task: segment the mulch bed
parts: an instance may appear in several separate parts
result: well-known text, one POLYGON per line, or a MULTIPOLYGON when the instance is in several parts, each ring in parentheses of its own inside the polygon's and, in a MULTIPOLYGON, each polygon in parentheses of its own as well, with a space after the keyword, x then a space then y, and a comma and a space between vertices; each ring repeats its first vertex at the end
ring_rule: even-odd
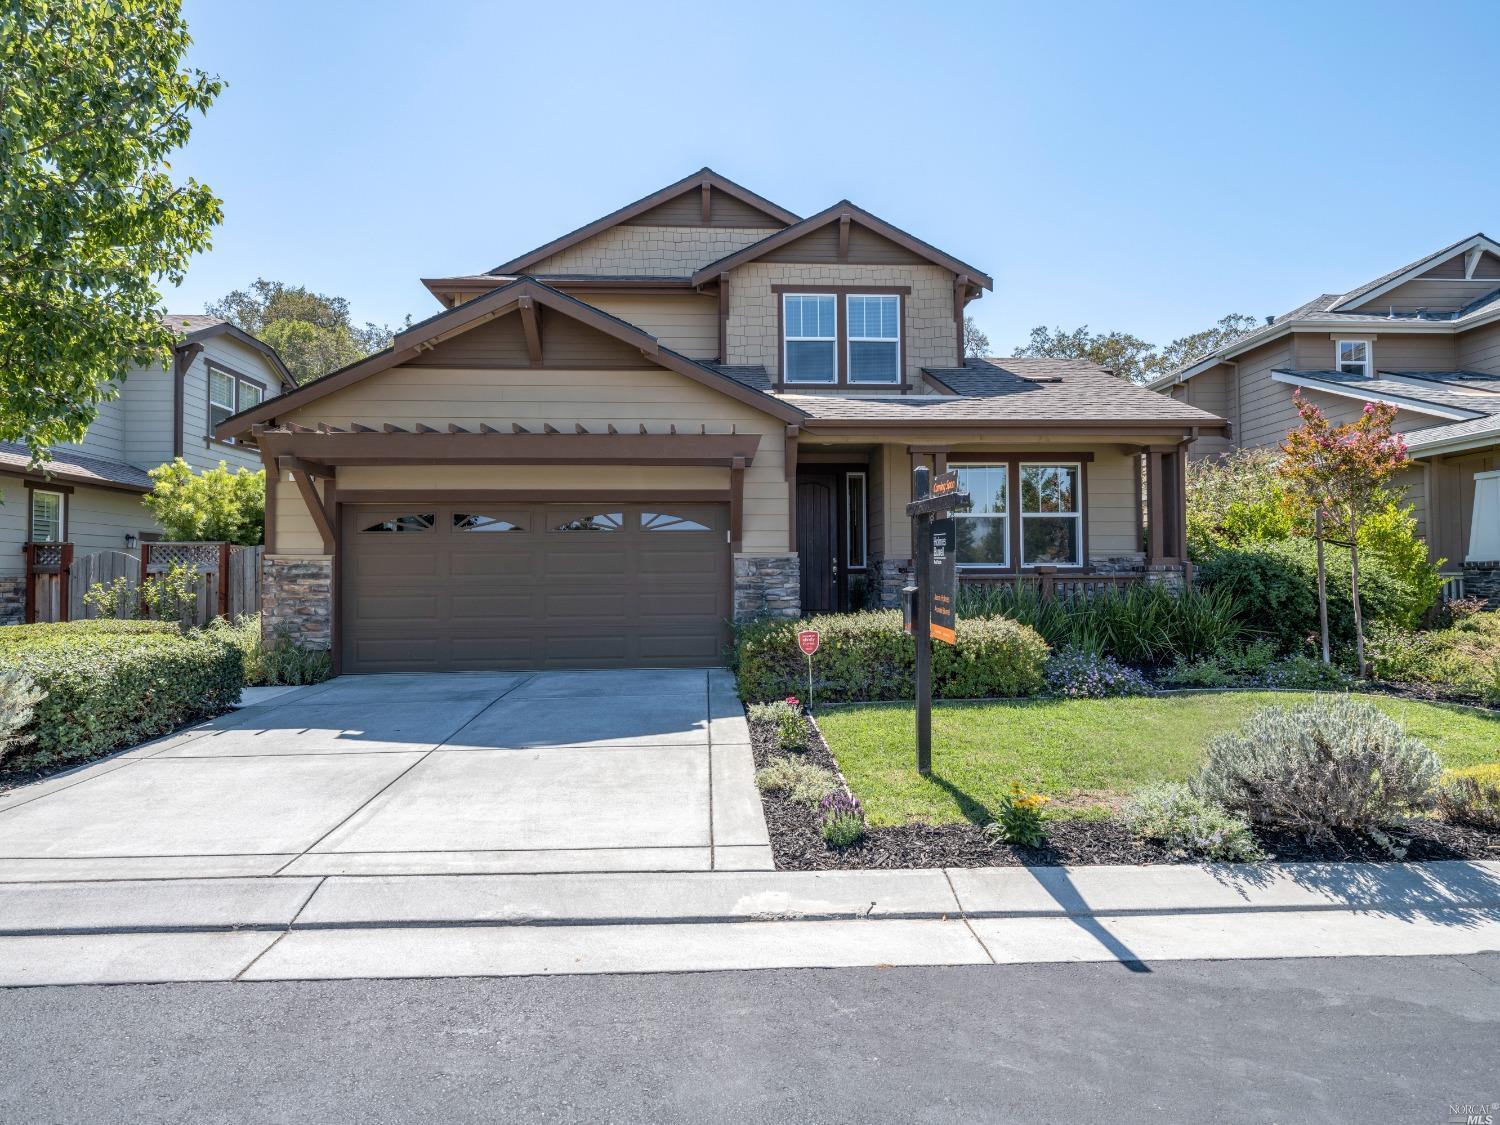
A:
MULTIPOLYGON (((1134 837, 1119 819, 1049 821, 1047 846, 1031 849, 993 841, 976 825, 912 825, 870 828, 863 842, 845 849, 832 848, 822 839, 818 811, 775 794, 761 793, 777 870, 811 870, 1120 864, 1141 865, 1192 862, 1134 837)), ((1407 860, 1476 859, 1500 860, 1500 834, 1436 821, 1420 821, 1391 836, 1408 841, 1407 860)), ((1257 835, 1269 858, 1281 861, 1356 861, 1389 862, 1392 858, 1372 841, 1353 835, 1310 845, 1296 835, 1261 832, 1257 835)), ((751 739, 757 769, 783 753, 776 748, 773 727, 752 722, 751 739)), ((799 756, 813 764, 840 773, 834 757, 819 733, 799 756)))
POLYGON ((1500 713, 1500 708, 1492 707, 1479 692, 1449 686, 1423 683, 1372 680, 1356 686, 1356 690, 1369 693, 1389 695, 1423 702, 1460 704, 1500 713))

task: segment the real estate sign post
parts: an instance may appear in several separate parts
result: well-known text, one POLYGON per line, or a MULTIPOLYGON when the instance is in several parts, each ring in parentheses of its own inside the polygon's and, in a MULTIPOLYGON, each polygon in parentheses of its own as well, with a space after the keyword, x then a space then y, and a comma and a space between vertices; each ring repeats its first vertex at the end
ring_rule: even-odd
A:
POLYGON ((810 712, 813 704, 813 683, 812 658, 818 649, 820 642, 820 634, 815 630, 803 630, 798 632, 798 642, 799 648, 806 657, 808 672, 808 694, 807 705, 810 712))
POLYGON ((934 638, 949 644, 956 644, 956 572, 954 564, 956 525, 947 514, 968 504, 969 496, 960 490, 957 472, 941 473, 934 478, 925 466, 913 470, 912 502, 906 508, 913 521, 914 586, 906 591, 912 600, 912 630, 916 646, 915 672, 917 767, 920 774, 929 775, 931 768, 931 643, 934 638))

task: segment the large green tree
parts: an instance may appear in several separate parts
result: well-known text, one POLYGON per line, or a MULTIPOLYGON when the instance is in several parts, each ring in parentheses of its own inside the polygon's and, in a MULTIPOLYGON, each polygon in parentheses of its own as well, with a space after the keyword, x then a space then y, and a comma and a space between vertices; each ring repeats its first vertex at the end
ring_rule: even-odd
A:
POLYGON ((177 0, 3 0, 0 4, 0 440, 24 441, 39 458, 54 443, 79 440, 117 381, 133 366, 168 363, 172 336, 161 322, 159 283, 180 283, 191 255, 209 246, 211 229, 221 220, 220 202, 206 185, 172 176, 168 156, 188 140, 193 115, 206 110, 223 87, 219 79, 181 64, 190 41, 177 0))
POLYGON ((1083 359, 1104 366, 1117 376, 1132 382, 1146 382, 1185 366, 1254 329, 1259 323, 1254 317, 1231 313, 1208 329, 1176 339, 1162 349, 1132 334, 1116 331, 1101 333, 1091 332, 1087 325, 1071 330, 1038 326, 1032 329, 1030 339, 1013 353, 1022 356, 1083 359))
POLYGON ((245 290, 236 290, 206 307, 206 312, 224 319, 275 347, 299 384, 356 361, 389 345, 393 335, 390 327, 367 322, 362 327, 354 324, 347 299, 312 292, 307 288, 259 278, 245 290))

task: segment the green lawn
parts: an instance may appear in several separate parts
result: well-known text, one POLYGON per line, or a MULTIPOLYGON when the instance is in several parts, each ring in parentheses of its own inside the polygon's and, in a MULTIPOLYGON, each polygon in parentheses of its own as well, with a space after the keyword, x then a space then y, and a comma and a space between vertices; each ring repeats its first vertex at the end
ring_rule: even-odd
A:
MULTIPOLYGON (((1303 693, 1243 692, 1097 700, 1039 700, 985 703, 935 703, 933 718, 933 776, 924 780, 914 771, 914 712, 910 705, 875 704, 830 708, 816 715, 819 725, 872 825, 985 821, 1001 795, 1015 780, 1053 796, 1059 815, 1101 815, 1113 800, 1150 781, 1185 779, 1195 771, 1207 742, 1217 733, 1235 727, 1251 712, 1266 705, 1291 705, 1313 698, 1303 693)), ((1500 761, 1500 717, 1450 706, 1374 696, 1370 700, 1431 746, 1448 768, 1500 761)))

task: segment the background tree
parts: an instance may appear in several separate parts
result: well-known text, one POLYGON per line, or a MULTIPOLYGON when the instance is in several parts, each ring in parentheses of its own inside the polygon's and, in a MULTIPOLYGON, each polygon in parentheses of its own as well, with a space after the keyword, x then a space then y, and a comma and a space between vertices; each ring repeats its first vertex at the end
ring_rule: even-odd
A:
POLYGON ((222 460, 215 469, 195 473, 183 459, 178 458, 149 472, 154 486, 142 502, 162 526, 165 538, 170 541, 224 541, 248 546, 262 543, 264 534, 265 473, 240 467, 231 472, 222 460))
POLYGON ((1014 350, 1014 355, 1082 359, 1104 366, 1117 376, 1136 383, 1143 383, 1186 366, 1254 329, 1259 322, 1253 317, 1241 314, 1231 314, 1222 318, 1214 327, 1176 339, 1161 349, 1135 336, 1124 332, 1092 333, 1086 325, 1070 331, 1042 326, 1033 327, 1028 343, 1014 350))
POLYGON ((964 316, 963 352, 965 357, 984 358, 990 354, 990 342, 988 337, 978 326, 973 317, 964 316))
POLYGON ((361 327, 354 324, 347 299, 315 293, 303 287, 260 278, 244 290, 234 290, 219 301, 206 305, 206 312, 222 318, 275 347, 299 384, 351 363, 390 345, 394 333, 389 327, 368 322, 361 327))
POLYGON ((80 440, 116 381, 132 367, 168 363, 172 336, 161 323, 159 281, 180 283, 191 255, 209 246, 211 229, 221 220, 220 202, 207 187, 191 179, 173 182, 167 156, 188 140, 193 112, 206 110, 223 86, 218 79, 180 64, 190 40, 176 0, 9 0, 0 9, 0 439, 25 442, 37 458, 53 443, 80 440))
POLYGON ((1016 356, 1083 359, 1107 368, 1117 376, 1131 382, 1143 382, 1147 375, 1146 363, 1154 353, 1153 346, 1140 338, 1122 332, 1092 333, 1085 325, 1071 331, 1055 328, 1049 331, 1044 325, 1033 328, 1028 343, 1014 350, 1016 356))
POLYGON ((1320 409, 1297 392, 1293 399, 1303 424, 1289 433, 1281 448, 1285 456, 1278 467, 1289 488, 1293 502, 1300 502, 1304 519, 1321 513, 1324 535, 1340 536, 1350 551, 1351 587, 1357 664, 1361 675, 1366 673, 1363 624, 1359 587, 1359 542, 1362 525, 1393 502, 1390 482, 1409 461, 1405 439, 1391 430, 1398 410, 1393 405, 1367 403, 1358 419, 1341 426, 1333 427, 1320 409))

